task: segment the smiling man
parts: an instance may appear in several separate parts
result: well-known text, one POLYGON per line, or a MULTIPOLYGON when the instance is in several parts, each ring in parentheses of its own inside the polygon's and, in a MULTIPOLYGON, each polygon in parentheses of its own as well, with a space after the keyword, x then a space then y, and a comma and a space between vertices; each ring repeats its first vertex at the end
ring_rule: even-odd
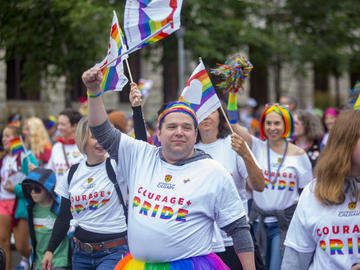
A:
MULTIPOLYGON (((244 208, 229 173, 219 164, 202 151, 194 148, 197 134, 198 121, 195 113, 187 104, 179 102, 170 103, 161 110, 158 117, 158 134, 162 147, 158 148, 142 141, 135 140, 117 130, 109 123, 101 96, 100 84, 102 79, 102 73, 97 69, 91 69, 83 73, 83 81, 88 90, 88 118, 92 133, 100 143, 117 163, 119 178, 126 180, 129 190, 128 238, 131 255, 126 256, 118 265, 116 269, 137 265, 146 264, 155 269, 163 269, 164 265, 171 265, 180 269, 194 269, 193 267, 208 269, 229 269, 215 254, 211 253, 211 242, 214 231, 214 221, 233 238, 235 248, 244 269, 255 269, 252 242, 244 208)), ((130 87, 136 87, 135 83, 130 87)))

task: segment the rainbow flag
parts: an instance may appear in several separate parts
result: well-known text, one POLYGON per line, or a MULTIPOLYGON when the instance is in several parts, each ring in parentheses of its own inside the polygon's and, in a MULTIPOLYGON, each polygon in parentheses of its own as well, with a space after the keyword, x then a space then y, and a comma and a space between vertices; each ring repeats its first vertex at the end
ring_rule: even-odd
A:
POLYGON ((96 66, 100 68, 103 75, 103 79, 101 83, 101 88, 103 92, 111 90, 114 91, 121 91, 123 87, 127 84, 128 80, 124 74, 122 61, 128 56, 119 57, 116 61, 113 61, 125 51, 127 50, 125 43, 124 35, 119 25, 116 13, 117 12, 113 11, 113 15, 112 26, 111 28, 107 55, 104 60, 96 65, 96 66), (112 63, 109 66, 105 67, 108 63, 112 63))
POLYGON ((199 64, 193 72, 178 100, 184 102, 191 106, 195 112, 197 116, 199 124, 203 120, 209 115, 221 106, 220 100, 219 100, 214 88, 204 66, 203 61, 202 63, 201 59, 199 64))
POLYGON ((22 141, 21 137, 17 137, 9 141, 10 149, 12 155, 14 155, 18 153, 25 152, 25 148, 22 141))
POLYGON ((129 51, 133 51, 141 48, 158 41, 166 37, 180 28, 181 23, 180 20, 180 16, 182 4, 182 0, 127 0, 126 2, 124 16, 124 28, 127 39, 127 43, 129 47, 129 51))

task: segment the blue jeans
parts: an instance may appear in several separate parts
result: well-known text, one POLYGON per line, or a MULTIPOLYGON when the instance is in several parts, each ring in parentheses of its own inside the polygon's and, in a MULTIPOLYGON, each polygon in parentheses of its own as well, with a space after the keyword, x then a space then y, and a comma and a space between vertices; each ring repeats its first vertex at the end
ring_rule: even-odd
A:
POLYGON ((72 258, 72 263, 73 269, 80 270, 104 270, 113 269, 116 265, 128 252, 128 245, 126 244, 124 245, 104 250, 102 251, 94 251, 91 253, 86 253, 86 251, 78 247, 79 246, 74 247, 74 250, 72 258))
MULTIPOLYGON (((278 223, 276 222, 272 222, 268 223, 264 223, 264 227, 266 235, 266 265, 269 270, 280 270, 281 268, 282 256, 280 252, 280 233, 278 227, 278 223)), ((254 222, 254 231, 256 232, 258 224, 258 222, 254 222)))

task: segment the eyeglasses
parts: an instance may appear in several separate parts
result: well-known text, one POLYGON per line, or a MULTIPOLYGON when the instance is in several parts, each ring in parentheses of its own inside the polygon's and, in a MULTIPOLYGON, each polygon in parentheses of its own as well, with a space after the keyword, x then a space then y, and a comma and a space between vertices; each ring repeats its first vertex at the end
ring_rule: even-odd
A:
POLYGON ((43 187, 42 186, 38 184, 27 183, 23 185, 24 189, 27 193, 31 193, 33 191, 38 194, 39 192, 40 194, 43 189, 43 187))

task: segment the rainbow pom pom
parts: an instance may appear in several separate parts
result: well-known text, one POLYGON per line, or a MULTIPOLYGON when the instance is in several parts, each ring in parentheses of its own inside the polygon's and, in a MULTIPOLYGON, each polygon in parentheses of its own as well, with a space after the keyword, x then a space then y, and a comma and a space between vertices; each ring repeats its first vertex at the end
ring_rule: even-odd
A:
POLYGON ((225 64, 218 64, 217 63, 218 67, 211 70, 211 73, 218 75, 222 77, 223 81, 217 84, 218 87, 229 93, 228 101, 228 105, 227 109, 230 123, 234 124, 234 123, 238 122, 237 101, 237 94, 239 90, 243 90, 243 83, 250 73, 253 68, 253 66, 249 60, 243 56, 241 56, 236 58, 229 61, 225 62, 225 64))

